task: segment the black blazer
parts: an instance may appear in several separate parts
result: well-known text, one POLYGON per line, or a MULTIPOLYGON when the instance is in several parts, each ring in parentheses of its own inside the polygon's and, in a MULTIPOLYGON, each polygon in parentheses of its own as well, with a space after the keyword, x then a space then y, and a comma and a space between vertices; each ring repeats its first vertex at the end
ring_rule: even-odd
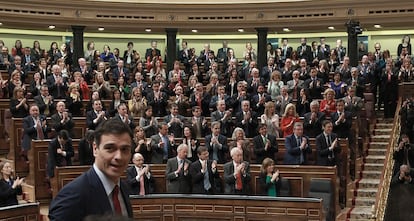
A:
POLYGON ((331 114, 331 120, 333 124, 333 132, 336 133, 339 138, 347 138, 351 139, 350 134, 351 136, 352 118, 352 114, 349 112, 345 111, 345 122, 342 122, 337 125, 335 123, 338 119, 339 117, 338 112, 335 112, 331 114))
POLYGON ((304 116, 304 134, 309 137, 312 138, 314 138, 321 133, 322 133, 322 123, 325 119, 325 113, 321 112, 318 111, 317 116, 315 121, 311 121, 311 112, 306 113, 304 116))
MULTIPOLYGON (((204 175, 206 174, 201 172, 201 167, 202 169, 201 163, 198 159, 190 165, 189 170, 191 176, 192 182, 192 193, 201 194, 207 193, 206 192, 204 188, 204 175)), ((217 192, 216 185, 216 181, 219 181, 220 178, 219 173, 217 167, 214 173, 211 168, 211 166, 213 161, 211 160, 207 160, 207 169, 208 171, 209 179, 211 186, 210 193, 212 194, 216 194, 217 192)))
MULTIPOLYGON (((93 167, 91 169, 84 173, 68 184, 63 187, 52 201, 49 208, 49 221, 64 221, 83 220, 83 218, 89 215, 102 215, 113 212, 110 202, 103 185, 93 167), (91 203, 91 199, 93 199, 94 203, 91 203)), ((120 191, 125 204, 128 215, 128 217, 132 218, 132 209, 128 194, 129 192, 128 187, 122 180, 120 183, 120 191)))
POLYGON ((72 144, 72 140, 70 139, 67 141, 63 149, 65 152, 66 150, 66 156, 62 156, 62 155, 57 153, 57 149, 60 148, 60 145, 57 138, 55 138, 49 143, 48 148, 48 161, 47 166, 48 176, 50 177, 54 177, 54 170, 56 166, 71 166, 72 164, 72 158, 74 155, 74 150, 72 144), (66 164, 64 164, 65 162, 66 160, 66 164))
MULTIPOLYGON (((316 137, 317 157, 316 164, 322 166, 334 166, 340 159, 340 155, 341 149, 338 141, 336 146, 332 151, 327 148, 329 148, 324 133, 322 133, 316 137)), ((333 142, 337 137, 338 136, 334 133, 330 134, 331 138, 331 142, 333 142)))
MULTIPOLYGON (((130 190, 130 195, 138 195, 140 192, 140 182, 136 180, 137 172, 135 166, 132 166, 127 169, 127 183, 129 184, 130 190)), ((152 175, 149 176, 149 179, 145 174, 144 176, 144 182, 145 194, 150 194, 155 192, 155 181, 152 175)))
POLYGON ((86 139, 86 138, 82 139, 81 139, 79 143, 79 157, 80 165, 91 165, 94 163, 94 159, 92 143, 88 143, 86 139))
MULTIPOLYGON (((2 177, 0 180, 0 207, 2 207, 16 205, 18 204, 17 197, 17 195, 21 195, 22 194, 22 190, 21 186, 19 186, 15 189, 11 188, 11 187, 2 177)), ((13 185, 13 180, 12 183, 13 185)))
POLYGON ((267 196, 268 196, 268 189, 272 187, 270 186, 275 186, 276 190, 277 197, 278 196, 280 196, 280 189, 282 184, 280 174, 279 176, 279 180, 274 183, 266 183, 266 179, 267 175, 268 174, 262 173, 259 174, 259 178, 260 190, 261 190, 260 195, 267 196))
POLYGON ((276 163, 276 159, 275 155, 278 151, 278 145, 276 139, 276 137, 272 135, 266 135, 267 137, 267 142, 270 142, 270 148, 267 150, 265 150, 265 145, 263 141, 262 136, 259 134, 253 138, 254 148, 254 153, 256 156, 256 162, 257 164, 261 164, 264 159, 267 158, 273 159, 276 163))
POLYGON ((50 115, 55 112, 56 107, 55 106, 54 102, 49 103, 49 105, 46 105, 44 102, 42 97, 40 96, 42 95, 40 95, 33 97, 34 101, 39 108, 39 112, 42 114, 44 114, 45 109, 48 107, 49 109, 49 114, 50 112, 49 116, 50 115))

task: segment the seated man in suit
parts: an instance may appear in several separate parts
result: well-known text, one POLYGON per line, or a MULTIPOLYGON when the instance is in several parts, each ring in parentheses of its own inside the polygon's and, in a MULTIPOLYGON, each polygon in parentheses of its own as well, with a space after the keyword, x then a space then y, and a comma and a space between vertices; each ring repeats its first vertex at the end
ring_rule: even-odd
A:
POLYGON ((400 170, 396 173, 392 179, 391 184, 392 185, 394 186, 398 184, 414 184, 414 172, 408 165, 404 164, 400 166, 400 170))
POLYGON ((151 152, 152 150, 151 159, 151 163, 155 164, 159 164, 166 163, 168 159, 175 156, 174 136, 168 135, 168 128, 167 124, 163 123, 159 123, 161 124, 158 124, 158 130, 159 130, 158 134, 151 136, 151 152))
POLYGON ((72 140, 69 135, 68 131, 64 130, 62 130, 58 132, 57 137, 50 141, 48 148, 48 158, 47 169, 48 177, 50 178, 54 177, 54 170, 56 166, 60 167, 65 166, 71 166, 72 164, 72 158, 74 155, 74 150, 72 144, 72 140))
POLYGON ((158 81, 153 81, 152 86, 152 90, 149 90, 149 92, 147 95, 148 105, 153 107, 153 115, 156 117, 162 117, 166 115, 167 115, 167 109, 166 107, 168 103, 168 98, 167 94, 160 89, 160 82, 158 81))
POLYGON ((168 125, 169 131, 168 130, 169 133, 174 135, 174 137, 182 137, 183 135, 184 123, 185 119, 184 116, 183 116, 178 113, 179 112, 178 108, 179 109, 177 104, 173 103, 172 105, 171 103, 170 114, 164 117, 164 122, 168 125))
POLYGON ((332 121, 326 120, 323 123, 323 132, 319 135, 316 138, 317 156, 317 160, 316 164, 322 166, 334 166, 338 164, 336 163, 340 163, 340 153, 341 151, 338 139, 336 134, 332 133, 333 127, 332 121))
POLYGON ((230 96, 226 94, 225 87, 224 85, 219 85, 217 90, 217 94, 213 95, 210 101, 210 108, 214 110, 215 111, 217 104, 218 101, 223 100, 225 101, 226 106, 231 106, 232 102, 232 100, 230 96))
POLYGON ((350 143, 352 138, 351 136, 352 118, 351 112, 345 111, 345 104, 344 100, 337 100, 336 103, 336 107, 337 111, 331 114, 331 120, 333 124, 333 132, 337 134, 339 138, 346 138, 350 139, 350 143))
POLYGON ((231 153, 232 161, 228 162, 223 166, 224 172, 224 192, 225 194, 248 195, 250 192, 250 183, 251 179, 249 162, 242 161, 242 154, 241 150, 237 148, 232 148, 231 153))
POLYGON ((127 105, 125 102, 121 102, 118 106, 117 108, 117 112, 114 117, 114 118, 119 120, 123 122, 129 126, 131 130, 134 130, 135 128, 134 120, 132 116, 128 115, 128 110, 127 105))
POLYGON ((220 179, 218 170, 217 169, 217 162, 209 159, 209 153, 207 147, 202 146, 197 149, 197 154, 199 159, 191 164, 189 169, 192 181, 192 193, 199 194, 216 194, 217 192, 216 186, 220 179))
POLYGON ((262 84, 260 84, 257 89, 257 94, 253 95, 251 102, 253 104, 252 107, 252 108, 257 114, 259 116, 263 115, 265 108, 265 103, 269 101, 271 101, 271 96, 266 93, 265 90, 265 86, 262 84))
POLYGON ((192 132, 196 138, 201 138, 205 137, 209 130, 208 124, 206 118, 203 116, 201 116, 201 112, 202 112, 201 108, 198 106, 193 106, 192 109, 192 114, 193 116, 191 118, 191 126, 192 132))
POLYGON ((128 195, 129 194, 127 185, 122 182, 120 178, 125 172, 131 157, 132 140, 133 136, 129 127, 120 121, 111 119, 103 123, 95 132, 94 151, 95 161, 93 167, 71 182, 63 187, 51 203, 49 209, 49 221, 64 221, 83 220, 85 216, 94 215, 113 214, 115 215, 132 217, 132 210, 128 195), (90 202, 93 198, 93 203, 90 202))
POLYGON ((148 165, 143 164, 144 162, 144 157, 139 153, 135 153, 133 156, 132 162, 134 163, 134 166, 130 166, 127 170, 127 181, 130 187, 130 195, 141 195, 141 196, 153 193, 155 188, 155 181, 150 171, 150 166, 148 165))
POLYGON ((312 152, 311 148, 309 144, 309 139, 308 137, 303 135, 303 124, 300 122, 295 122, 293 130, 293 134, 285 138, 285 142, 286 152, 284 158, 284 164, 297 165, 303 165, 307 163, 307 154, 309 154, 312 152))
POLYGON ((186 144, 180 144, 177 149, 177 156, 172 158, 168 159, 166 169, 167 191, 169 193, 191 193, 191 178, 189 172, 189 166, 191 163, 191 161, 187 159, 188 147, 186 144))
POLYGON ((49 90, 50 94, 52 95, 54 99, 61 99, 66 97, 66 93, 68 89, 68 82, 67 78, 63 77, 62 75, 60 66, 56 65, 53 65, 52 70, 52 75, 47 78, 47 83, 49 90))
POLYGON ((322 123, 325 119, 325 113, 319 111, 319 103, 316 99, 310 103, 310 108, 311 112, 305 113, 304 118, 304 134, 310 138, 314 138, 321 133, 322 133, 322 123))
POLYGON ((112 70, 112 80, 113 82, 117 82, 119 77, 124 77, 124 79, 129 80, 129 71, 128 69, 124 67, 124 61, 122 60, 118 60, 117 65, 117 67, 112 70))
POLYGON ((72 118, 72 114, 66 111, 65 103, 61 101, 59 101, 56 108, 56 112, 51 118, 52 123, 52 127, 55 131, 57 133, 62 130, 65 130, 69 132, 70 137, 73 137, 73 132, 74 122, 72 118))
POLYGON ((211 123, 211 126, 212 134, 206 136, 205 140, 209 153, 209 159, 217 161, 220 164, 227 163, 226 156, 227 155, 229 150, 227 144, 227 139, 224 135, 220 134, 220 122, 216 121, 215 121, 211 123))
POLYGON ((256 163, 258 164, 262 163, 265 158, 269 158, 275 161, 276 163, 276 159, 275 155, 278 151, 278 145, 275 136, 267 134, 267 125, 265 124, 259 124, 259 135, 258 135, 253 138, 254 148, 254 152, 256 156, 256 163))
POLYGON ((217 109, 217 110, 211 113, 211 121, 213 122, 217 121, 220 122, 221 127, 220 132, 223 135, 227 137, 230 137, 232 132, 231 129, 231 128, 233 124, 232 119, 232 113, 231 109, 227 110, 226 109, 226 104, 224 100, 221 100, 216 103, 217 109))
POLYGON ((44 115, 40 115, 39 113, 39 109, 37 105, 32 105, 29 110, 30 114, 30 115, 24 118, 23 119, 23 132, 22 147, 22 151, 28 151, 31 147, 31 143, 32 139, 37 140, 42 140, 46 138, 47 138, 47 127, 46 118, 44 115))
POLYGON ((243 129, 245 133, 247 138, 253 138, 257 133, 258 117, 255 111, 250 110, 250 102, 246 100, 245 100, 243 101, 242 102, 242 109, 240 112, 236 113, 236 127, 239 127, 243 129))
POLYGON ((86 115, 86 124, 88 129, 93 130, 94 130, 101 124, 108 119, 107 118, 105 111, 102 110, 102 101, 100 100, 94 100, 93 103, 93 108, 92 110, 87 112, 86 115))
POLYGON ((55 109, 54 103, 53 101, 53 97, 49 94, 49 90, 47 85, 45 84, 43 84, 40 89, 40 94, 34 97, 34 101, 39 108, 40 114, 47 116, 51 116, 55 109))
POLYGON ((342 98, 344 100, 345 104, 345 110, 351 112, 352 116, 359 116, 359 113, 363 106, 363 101, 361 97, 355 96, 355 88, 353 87, 348 87, 348 94, 346 97, 342 98))

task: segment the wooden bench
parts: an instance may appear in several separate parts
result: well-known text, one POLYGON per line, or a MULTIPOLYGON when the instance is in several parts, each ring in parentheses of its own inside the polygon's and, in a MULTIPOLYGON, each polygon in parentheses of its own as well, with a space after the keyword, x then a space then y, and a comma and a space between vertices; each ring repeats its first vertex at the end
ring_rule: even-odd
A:
POLYGON ((23 220, 26 221, 37 221, 41 219, 39 218, 40 210, 39 203, 26 203, 28 204, 23 204, 5 207, 0 207, 0 220, 11 221, 23 220))
POLYGON ((247 220, 258 220, 269 221, 273 220, 286 221, 293 221, 324 220, 322 200, 313 198, 272 197, 240 196, 219 196, 221 195, 210 196, 192 195, 159 194, 142 197, 138 196, 130 196, 132 207, 134 220, 193 220, 191 221, 218 220, 236 221, 247 220))
MULTIPOLYGON (((52 196, 50 189, 49 183, 47 179, 47 169, 46 164, 47 166, 48 150, 48 145, 51 140, 41 140, 43 141, 32 140, 32 149, 28 151, 29 165, 29 169, 28 174, 26 178, 26 182, 34 187, 35 193, 35 197, 36 201, 42 202, 49 202, 52 196)), ((79 139, 73 139, 72 144, 74 148, 75 153, 78 153, 79 139)))
MULTIPOLYGON (((337 171, 336 167, 306 166, 278 165, 277 168, 278 168, 283 179, 289 180, 291 196, 296 197, 308 197, 308 191, 309 193, 311 179, 327 179, 331 181, 333 193, 332 208, 334 208, 335 212, 339 212, 339 207, 337 181, 337 171)), ((59 167, 55 168, 55 177, 51 179, 51 183, 53 191, 53 196, 56 196, 57 192, 65 185, 89 169, 91 166, 68 166, 66 167, 59 167)), ((166 193, 166 184, 165 173, 166 165, 162 164, 150 165, 152 175, 154 176, 156 188, 156 193, 166 193)), ((252 195, 258 195, 260 191, 259 183, 260 165, 251 165, 251 175, 252 179, 251 184, 252 195)), ((218 171, 223 179, 223 165, 218 165, 218 171)))

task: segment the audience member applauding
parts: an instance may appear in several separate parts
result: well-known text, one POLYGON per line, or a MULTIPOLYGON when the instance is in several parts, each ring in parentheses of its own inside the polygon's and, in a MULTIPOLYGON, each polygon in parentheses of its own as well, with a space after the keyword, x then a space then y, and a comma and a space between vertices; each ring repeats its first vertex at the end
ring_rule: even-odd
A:
POLYGON ((72 164, 72 158, 74 155, 74 150, 72 144, 72 140, 69 135, 69 134, 66 130, 62 130, 58 133, 56 138, 49 142, 48 151, 47 174, 49 178, 55 177, 54 176, 54 171, 56 166, 60 167, 65 166, 71 166, 72 164))
POLYGON ((283 137, 286 137, 292 134, 293 133, 293 129, 295 122, 299 122, 299 118, 296 112, 296 109, 294 104, 291 103, 287 105, 282 118, 281 123, 281 128, 283 135, 283 137))
POLYGON ((298 165, 302 165, 307 164, 307 154, 311 154, 312 150, 309 144, 309 139, 308 137, 303 135, 303 127, 302 123, 298 122, 297 121, 294 125, 293 134, 285 138, 285 144, 286 150, 284 158, 284 164, 298 165))
POLYGON ((250 171, 250 167, 248 162, 242 160, 243 156, 241 150, 237 148, 233 148, 230 153, 231 157, 232 157, 232 161, 228 162, 223 166, 224 172, 224 194, 244 195, 248 195, 250 192, 250 184, 251 178, 250 171))
POLYGON ((64 130, 68 131, 71 137, 73 137, 73 132, 74 122, 72 118, 72 114, 66 110, 64 102, 61 101, 57 103, 56 108, 56 113, 51 117, 51 121, 52 127, 55 131, 57 133, 58 133, 62 130, 64 130))
POLYGON ((146 164, 144 164, 144 157, 139 153, 134 153, 132 161, 134 165, 129 167, 127 170, 127 181, 130 187, 130 195, 139 195, 143 196, 155 192, 155 181, 150 171, 150 166, 146 164))
POLYGON ((261 195, 269 196, 273 196, 276 197, 280 195, 281 182, 281 178, 279 172, 280 171, 275 168, 275 164, 274 161, 270 158, 265 158, 262 163, 260 170, 260 175, 259 179, 261 190, 261 195))
POLYGON ((186 144, 180 144, 177 149, 177 156, 172 158, 168 159, 166 169, 167 190, 168 193, 191 193, 191 177, 189 173, 189 166, 191 163, 191 161, 187 160, 187 156, 188 148, 186 144))
POLYGON ((221 182, 219 174, 217 167, 217 162, 209 159, 209 153, 207 147, 198 147, 197 152, 198 160, 197 160, 191 164, 189 169, 192 181, 192 193, 197 194, 216 194, 220 193, 221 189, 217 188, 221 186, 221 182))
POLYGON ((4 207, 9 206, 16 205, 18 204, 17 195, 21 195, 22 194, 22 190, 21 186, 22 182, 23 184, 24 178, 20 178, 18 177, 14 180, 13 176, 13 172, 11 163, 6 161, 2 161, 4 162, 0 162, 0 173, 1 177, 0 178, 0 207, 4 207))

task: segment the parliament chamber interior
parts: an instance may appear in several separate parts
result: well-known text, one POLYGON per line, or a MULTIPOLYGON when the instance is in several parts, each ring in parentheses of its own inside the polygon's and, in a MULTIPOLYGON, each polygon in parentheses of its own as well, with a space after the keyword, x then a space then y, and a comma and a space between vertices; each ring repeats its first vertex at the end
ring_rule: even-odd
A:
MULTIPOLYGON (((414 107, 414 67, 410 37, 414 36, 414 2, 337 0, 239 0, 194 2, 175 0, 156 1, 140 0, 75 0, 69 1, 25 0, 14 2, 3 2, 0 12, 0 220, 164 220, 185 221, 226 220, 230 221, 267 220, 312 221, 413 220, 414 168, 414 107), (99 156, 100 130, 115 121, 131 132, 127 166, 120 176, 122 194, 130 197, 119 208, 107 192, 109 216, 57 216, 59 192, 76 179, 97 170, 95 158, 99 156), (130 218, 111 216, 113 212, 130 218)), ((99 202, 92 198, 85 202, 79 202, 79 212, 99 202)), ((97 182, 107 175, 105 171, 95 172, 97 182)), ((97 211, 86 215, 106 215, 97 211)))

